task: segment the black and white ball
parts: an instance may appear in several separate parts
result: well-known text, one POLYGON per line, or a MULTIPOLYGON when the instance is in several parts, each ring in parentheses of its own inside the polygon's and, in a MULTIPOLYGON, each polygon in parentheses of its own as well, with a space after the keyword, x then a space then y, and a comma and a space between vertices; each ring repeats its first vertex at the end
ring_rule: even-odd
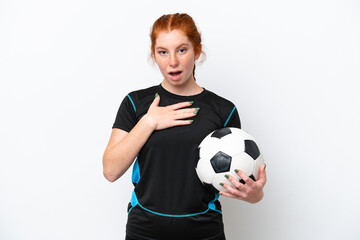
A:
POLYGON ((198 160, 196 164, 196 171, 199 178, 203 184, 218 193, 220 191, 228 191, 219 184, 225 182, 232 186, 229 180, 225 176, 225 174, 230 174, 239 180, 240 182, 245 183, 235 172, 235 168, 241 170, 254 180, 258 178, 260 166, 264 165, 264 161, 260 151, 253 137, 242 129, 230 127, 226 127, 214 131, 204 138, 198 148, 199 153, 198 160))

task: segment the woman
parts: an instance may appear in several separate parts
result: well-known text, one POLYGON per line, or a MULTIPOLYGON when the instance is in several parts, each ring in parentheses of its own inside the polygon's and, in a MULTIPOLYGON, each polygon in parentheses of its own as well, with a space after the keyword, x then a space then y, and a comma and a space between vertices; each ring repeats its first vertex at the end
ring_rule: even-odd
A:
MULTIPOLYGON (((203 186, 196 174, 194 163, 196 159, 197 148, 204 137, 214 130, 224 127, 240 127, 240 121, 237 110, 233 103, 198 85, 194 78, 195 68, 195 61, 199 59, 202 52, 201 37, 192 18, 188 14, 178 14, 164 15, 154 22, 150 36, 152 41, 151 50, 151 55, 158 66, 164 78, 161 84, 129 93, 123 100, 118 111, 111 136, 103 157, 104 176, 112 182, 118 179, 131 165, 136 157, 133 169, 132 181, 135 187, 128 208, 128 220, 126 228, 126 239, 164 239, 168 240, 179 239, 205 239, 210 240, 225 239, 219 195, 214 193, 203 186)), ((265 170, 262 166, 258 181, 251 180, 239 170, 238 174, 247 184, 242 184, 231 176, 228 177, 234 186, 223 183, 228 192, 219 192, 225 196, 235 198, 254 203, 260 201, 263 196, 263 187, 266 181, 265 170)))

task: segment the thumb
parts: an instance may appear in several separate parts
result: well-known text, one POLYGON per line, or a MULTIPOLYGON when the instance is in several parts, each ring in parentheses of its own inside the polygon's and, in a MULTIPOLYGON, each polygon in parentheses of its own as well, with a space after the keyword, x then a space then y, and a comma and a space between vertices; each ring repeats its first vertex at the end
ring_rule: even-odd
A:
POLYGON ((265 167, 266 165, 265 164, 261 166, 259 172, 259 178, 258 180, 264 184, 264 186, 267 180, 266 176, 265 167))

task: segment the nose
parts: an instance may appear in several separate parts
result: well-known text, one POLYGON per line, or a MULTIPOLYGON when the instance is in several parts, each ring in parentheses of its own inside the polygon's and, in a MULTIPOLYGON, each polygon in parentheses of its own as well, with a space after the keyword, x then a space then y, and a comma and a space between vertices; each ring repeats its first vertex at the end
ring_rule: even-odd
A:
POLYGON ((172 67, 176 67, 178 64, 178 60, 175 54, 174 53, 170 55, 170 60, 169 65, 172 67))

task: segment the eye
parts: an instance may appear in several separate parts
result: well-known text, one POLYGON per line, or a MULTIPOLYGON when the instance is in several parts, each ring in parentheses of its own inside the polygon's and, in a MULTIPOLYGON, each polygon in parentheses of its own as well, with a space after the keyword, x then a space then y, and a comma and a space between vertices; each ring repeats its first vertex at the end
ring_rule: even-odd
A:
POLYGON ((183 49, 179 49, 180 54, 181 53, 185 53, 187 49, 185 48, 181 48, 183 49))
POLYGON ((162 55, 166 54, 166 51, 158 51, 158 54, 162 55))

